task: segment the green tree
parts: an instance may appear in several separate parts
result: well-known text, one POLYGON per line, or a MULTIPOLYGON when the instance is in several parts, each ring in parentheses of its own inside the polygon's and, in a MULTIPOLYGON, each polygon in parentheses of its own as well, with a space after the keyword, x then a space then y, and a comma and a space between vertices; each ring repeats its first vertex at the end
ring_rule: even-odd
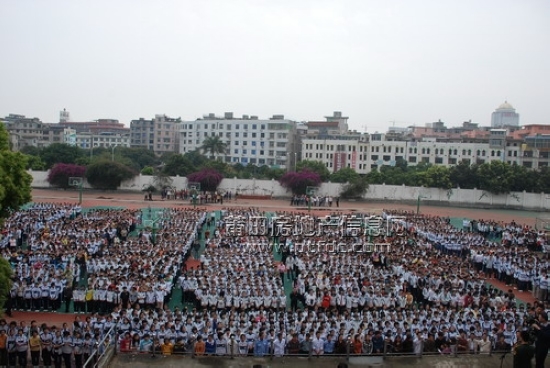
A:
POLYGON ((297 163, 296 167, 296 171, 298 172, 306 170, 313 172, 318 174, 323 182, 327 181, 330 176, 330 172, 323 162, 318 161, 306 160, 302 160, 297 163))
POLYGON ((447 167, 438 165, 434 165, 429 167, 424 173, 423 178, 424 182, 421 184, 426 187, 445 189, 452 189, 452 184, 450 178, 450 172, 447 167))
POLYGON ((120 162, 132 168, 137 171, 141 171, 144 167, 149 166, 156 167, 162 160, 157 157, 154 152, 144 147, 121 147, 123 146, 115 148, 115 161, 120 162))
POLYGON ((477 172, 480 184, 479 189, 495 194, 505 194, 510 192, 511 188, 512 175, 511 174, 510 165, 500 161, 492 161, 489 163, 485 163, 479 166, 477 172))
POLYGON ((120 186, 123 181, 131 179, 136 176, 136 172, 124 165, 120 163, 112 161, 98 161, 89 165, 86 172, 86 177, 89 184, 96 189, 115 190, 120 186))
POLYGON ((196 168, 191 161, 186 155, 175 154, 168 157, 167 161, 164 161, 164 166, 162 170, 165 174, 172 176, 178 175, 183 177, 188 175, 196 171, 196 168))
POLYGON ((205 164, 208 160, 205 156, 201 154, 199 150, 193 150, 195 151, 188 152, 184 154, 184 158, 185 156, 197 170, 200 170, 205 164))
POLYGON ((37 171, 42 171, 46 169, 46 166, 39 156, 36 156, 27 154, 26 156, 27 162, 27 167, 25 168, 37 171))
POLYGON ((531 170, 525 167, 516 164, 510 165, 508 163, 510 178, 510 191, 520 192, 525 190, 527 192, 535 192, 536 190, 538 179, 540 175, 540 170, 531 170))
POLYGON ((4 258, 0 256, 0 310, 1 312, 4 308, 7 298, 12 287, 12 271, 11 266, 8 261, 4 258))
POLYGON ((201 169, 212 169, 219 172, 220 173, 225 177, 229 175, 230 175, 233 170, 227 163, 220 161, 214 160, 210 160, 201 166, 201 169))
POLYGON ((42 160, 46 165, 46 169, 50 169, 54 164, 59 163, 63 163, 74 164, 79 157, 84 155, 84 151, 78 147, 62 143, 54 143, 42 149, 40 156, 42 160))
POLYGON ((271 179, 278 180, 285 174, 286 170, 281 168, 272 168, 268 165, 264 165, 259 168, 262 178, 266 179, 271 180, 271 179))
POLYGON ((539 169, 536 180, 535 186, 533 191, 535 192, 542 193, 550 193, 550 168, 548 167, 543 167, 539 169))
POLYGON ((469 189, 478 188, 479 186, 477 175, 478 164, 471 165, 464 161, 461 161, 459 164, 450 168, 450 179, 454 187, 459 187, 465 189, 469 189))
POLYGON ((223 154, 226 152, 227 144, 222 141, 220 136, 214 135, 216 136, 210 136, 205 138, 201 147, 201 150, 207 154, 210 154, 211 159, 215 158, 218 154, 223 154))
POLYGON ((330 175, 330 181, 336 183, 349 183, 359 178, 359 175, 354 169, 345 167, 330 175))
POLYGON ((39 147, 31 146, 25 146, 20 149, 20 152, 25 154, 27 155, 36 156, 40 156, 41 152, 41 150, 39 147))
POLYGON ((146 166, 141 170, 141 174, 144 175, 150 176, 154 175, 155 171, 155 169, 154 168, 150 166, 146 166))
POLYGON ((340 192, 340 196, 347 199, 356 198, 362 198, 368 190, 369 186, 368 178, 366 177, 357 176, 359 177, 354 178, 345 184, 340 192))
POLYGON ((32 179, 31 175, 27 173, 26 169, 27 165, 27 159, 26 155, 19 152, 14 152, 9 149, 9 136, 3 124, 0 124, 0 220, 8 216, 10 210, 17 210, 22 205, 28 203, 31 199, 31 187, 32 179))
POLYGON ((384 179, 383 175, 379 170, 373 169, 367 174, 365 176, 369 184, 382 184, 384 183, 384 179))

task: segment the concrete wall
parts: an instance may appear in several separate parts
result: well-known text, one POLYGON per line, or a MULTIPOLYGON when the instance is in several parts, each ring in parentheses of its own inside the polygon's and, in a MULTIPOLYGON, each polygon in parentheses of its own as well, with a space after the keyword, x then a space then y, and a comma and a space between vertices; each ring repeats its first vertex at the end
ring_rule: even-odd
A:
MULTIPOLYGON (((383 185, 370 185, 369 189, 364 198, 365 200, 416 203, 419 197, 424 204, 435 204, 459 207, 498 208, 523 209, 545 211, 550 209, 550 194, 538 193, 514 192, 504 195, 496 195, 477 189, 464 189, 456 188, 449 190, 445 190, 434 188, 414 187, 383 185)), ((284 188, 275 180, 266 180, 225 178, 218 188, 222 191, 238 192, 242 194, 271 195, 275 197, 288 197, 292 194, 284 188)), ((133 179, 122 183, 120 190, 140 191, 154 183, 154 176, 139 175, 133 179)), ((29 171, 33 178, 32 186, 38 188, 49 188, 50 186, 47 180, 47 172, 39 171, 29 171)), ((318 193, 322 195, 338 196, 343 184, 333 183, 322 183, 318 193)), ((172 186, 181 189, 187 188, 187 178, 178 176, 172 178, 172 186)), ((91 188, 88 183, 84 181, 84 188, 91 188)))

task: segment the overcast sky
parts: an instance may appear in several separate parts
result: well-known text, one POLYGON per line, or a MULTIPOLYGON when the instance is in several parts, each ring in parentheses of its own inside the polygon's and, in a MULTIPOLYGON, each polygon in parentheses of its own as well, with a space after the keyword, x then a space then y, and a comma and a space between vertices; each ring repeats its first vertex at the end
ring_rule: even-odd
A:
POLYGON ((548 103, 550 84, 550 0, 402 0, 325 1, 321 0, 229 0, 209 1, 159 0, 27 1, 0 0, 2 19, 0 23, 1 66, 0 115, 17 113, 57 123, 60 109, 69 109, 73 122, 113 117, 128 125, 132 119, 160 114, 192 120, 211 112, 221 115, 228 111, 267 118, 278 113, 296 121, 318 120, 338 109, 349 117, 350 127, 357 130, 384 131, 395 121, 395 126, 421 125, 440 119, 452 127, 468 119, 489 126, 492 111, 506 99, 518 110, 521 124, 550 124, 548 103))

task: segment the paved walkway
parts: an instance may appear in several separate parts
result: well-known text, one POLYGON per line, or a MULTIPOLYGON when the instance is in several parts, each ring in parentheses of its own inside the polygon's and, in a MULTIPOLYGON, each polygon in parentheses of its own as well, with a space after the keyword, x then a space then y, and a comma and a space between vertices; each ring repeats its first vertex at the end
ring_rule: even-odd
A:
MULTIPOLYGON (((308 359, 304 358, 291 357, 269 359, 252 357, 236 358, 203 357, 199 358, 181 357, 172 356, 168 357, 157 356, 153 358, 149 355, 142 356, 130 355, 117 355, 114 360, 110 363, 110 367, 124 368, 126 367, 137 368, 153 366, 172 367, 203 368, 208 367, 223 368, 246 367, 279 368, 287 367, 298 368, 336 368, 339 363, 346 362, 345 358, 326 357, 308 359)), ((501 363, 501 355, 483 356, 461 356, 457 358, 444 356, 426 356, 421 358, 411 357, 389 357, 378 364, 378 358, 366 357, 351 357, 348 363, 348 367, 382 367, 405 368, 411 367, 434 368, 490 368, 499 367, 501 363)), ((502 368, 512 368, 512 356, 508 353, 503 362, 502 368)))

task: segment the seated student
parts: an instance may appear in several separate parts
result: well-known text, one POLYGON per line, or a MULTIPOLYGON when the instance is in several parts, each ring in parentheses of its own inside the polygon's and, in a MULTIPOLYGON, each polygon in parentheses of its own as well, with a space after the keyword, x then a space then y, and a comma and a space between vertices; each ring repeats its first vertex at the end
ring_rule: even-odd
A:
POLYGON ((153 344, 153 340, 152 340, 150 335, 146 333, 140 343, 139 347, 139 351, 142 352, 151 352, 152 350, 153 344))
POLYGON ((123 337, 120 341, 119 347, 121 352, 128 352, 131 350, 132 340, 131 336, 129 332, 126 332, 123 337))
POLYGON ((206 346, 201 336, 198 336, 197 339, 196 343, 195 341, 194 352, 195 356, 202 356, 205 354, 206 346))
POLYGON ((185 342, 183 338, 179 337, 176 341, 174 345, 173 352, 176 354, 184 354, 185 352, 185 342))
POLYGON ((172 355, 172 354, 174 350, 174 344, 172 344, 170 340, 166 339, 165 338, 163 342, 160 346, 160 348, 162 355, 167 356, 172 355))
POLYGON ((212 355, 216 353, 216 342, 213 336, 213 334, 209 334, 207 339, 205 343, 205 354, 208 355, 212 355))

